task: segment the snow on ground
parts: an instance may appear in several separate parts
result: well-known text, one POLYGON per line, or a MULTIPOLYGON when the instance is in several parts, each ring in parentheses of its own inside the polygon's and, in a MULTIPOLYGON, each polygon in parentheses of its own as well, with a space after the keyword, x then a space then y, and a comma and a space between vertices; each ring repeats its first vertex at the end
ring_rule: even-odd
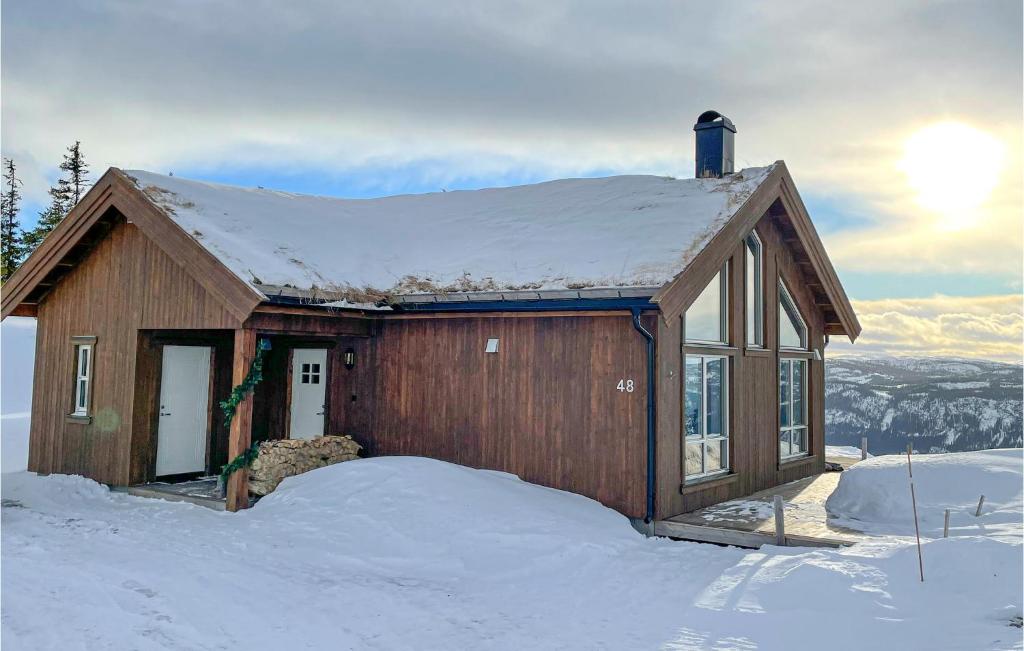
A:
MULTIPOLYGON (((1024 510, 1022 506, 1022 466, 1024 459, 1021 449, 1002 449, 976 452, 912 455, 912 462, 918 517, 922 536, 937 538, 942 536, 945 509, 951 509, 950 536, 987 536, 1019 541, 1024 510), (974 516, 981 494, 986 500, 980 517, 974 516)), ((881 535, 914 536, 913 511, 906 455, 886 455, 858 463, 843 473, 838 486, 825 505, 837 524, 881 535)))
MULTIPOLYGON (((861 459, 861 450, 853 446, 839 446, 825 445, 825 456, 829 458, 848 458, 861 459)), ((875 455, 868 453, 869 459, 875 455)))
POLYGON ((36 322, 35 318, 7 317, 0 326, 0 396, 0 458, 2 462, 2 473, 23 470, 27 467, 29 429, 36 322))
MULTIPOLYGON (((622 516, 586 498, 529 484, 503 473, 475 470, 423 458, 391 457, 347 462, 286 480, 277 491, 245 513, 219 513, 191 505, 131 497, 78 477, 7 473, 2 478, 2 631, 5 650, 64 648, 99 649, 788 649, 1021 649, 1021 630, 1007 624, 1021 613, 1021 540, 971 534, 925 542, 927 584, 918 583, 916 549, 901 539, 881 539, 840 551, 766 547, 752 551, 642 537, 622 516)), ((980 484, 990 460, 1000 468, 1010 465, 999 457, 961 455, 948 469, 959 483, 980 484)), ((985 484, 993 503, 1020 512, 1019 470, 1016 488, 1001 480, 985 484)), ((922 494, 929 485, 923 470, 922 494)))

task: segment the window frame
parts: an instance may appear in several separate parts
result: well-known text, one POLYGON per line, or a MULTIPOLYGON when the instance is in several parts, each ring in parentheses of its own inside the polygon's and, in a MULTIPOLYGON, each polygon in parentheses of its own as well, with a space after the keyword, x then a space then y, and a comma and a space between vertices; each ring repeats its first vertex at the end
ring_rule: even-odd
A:
POLYGON ((74 344, 74 397, 73 410, 70 415, 76 417, 88 417, 90 412, 91 390, 91 380, 93 368, 95 363, 94 348, 94 341, 79 341, 74 344), (83 357, 85 362, 83 371, 83 357))
POLYGON ((767 348, 765 332, 765 272, 764 249, 762 241, 754 230, 744 240, 744 296, 745 344, 747 348, 763 350, 767 348), (754 271, 753 306, 750 305, 751 288, 750 284, 750 263, 753 256, 755 266, 754 271), (754 332, 750 332, 752 324, 754 332), (750 322, 753 315, 753 323, 750 322))
POLYGON ((793 298, 791 293, 783 280, 779 277, 778 287, 779 291, 778 306, 777 342, 780 351, 801 351, 806 352, 810 347, 810 338, 806 320, 803 318, 798 306, 793 298), (783 319, 787 317, 789 310, 786 310, 784 303, 788 302, 795 316, 801 327, 800 331, 801 345, 797 346, 784 345, 782 342, 782 329, 783 319))
POLYGON ((702 351, 683 354, 682 403, 683 401, 682 462, 681 466, 684 484, 696 483, 731 474, 731 402, 730 397, 731 359, 730 355, 702 351), (692 437, 686 433, 686 368, 687 358, 696 358, 701 360, 701 381, 700 434, 692 437), (707 408, 708 402, 707 377, 708 360, 722 360, 722 432, 711 437, 707 436, 707 408), (724 443, 724 452, 720 470, 707 471, 708 448, 710 443, 724 443), (686 467, 687 449, 688 445, 701 445, 701 473, 689 474, 686 467))
POLYGON ((779 396, 779 408, 777 409, 779 458, 781 463, 810 456, 809 391, 809 380, 810 364, 808 358, 793 356, 781 356, 779 360, 778 384, 780 389, 777 395, 781 394, 781 388, 783 377, 783 367, 788 366, 788 376, 789 394, 788 398, 789 412, 788 425, 782 426, 782 400, 779 396), (801 402, 801 424, 795 424, 793 405, 795 401, 796 384, 793 379, 795 374, 794 368, 798 364, 802 365, 800 388, 801 402), (793 431, 803 430, 804 449, 793 453, 793 431), (787 433, 786 440, 790 449, 787 454, 783 454, 782 443, 784 431, 787 433))
POLYGON ((684 339, 684 345, 720 347, 726 347, 730 345, 729 298, 729 261, 727 260, 697 296, 694 300, 695 302, 717 276, 719 280, 719 318, 720 340, 693 339, 689 337, 689 332, 687 314, 692 304, 683 313, 684 339))

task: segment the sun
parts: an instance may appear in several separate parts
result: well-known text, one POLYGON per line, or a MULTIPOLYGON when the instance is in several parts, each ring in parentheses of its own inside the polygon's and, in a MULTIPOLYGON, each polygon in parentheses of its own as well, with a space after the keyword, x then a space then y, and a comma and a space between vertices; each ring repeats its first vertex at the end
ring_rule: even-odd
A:
POLYGON ((898 167, 906 174, 909 186, 915 192, 918 204, 942 217, 944 224, 949 227, 962 228, 974 224, 978 218, 978 209, 988 198, 997 186, 1005 152, 1004 144, 986 132, 960 122, 940 122, 925 127, 912 134, 906 141, 904 155, 898 167))

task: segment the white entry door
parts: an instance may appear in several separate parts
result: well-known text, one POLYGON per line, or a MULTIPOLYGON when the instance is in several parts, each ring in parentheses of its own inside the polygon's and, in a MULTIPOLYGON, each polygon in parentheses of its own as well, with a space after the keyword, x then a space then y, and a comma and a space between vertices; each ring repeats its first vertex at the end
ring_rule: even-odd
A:
POLYGON ((327 349, 305 349, 297 348, 293 350, 290 420, 290 439, 311 439, 324 434, 326 385, 327 349))
POLYGON ((155 475, 161 476, 205 471, 209 401, 211 348, 200 346, 185 346, 165 345, 163 349, 157 453, 155 475))

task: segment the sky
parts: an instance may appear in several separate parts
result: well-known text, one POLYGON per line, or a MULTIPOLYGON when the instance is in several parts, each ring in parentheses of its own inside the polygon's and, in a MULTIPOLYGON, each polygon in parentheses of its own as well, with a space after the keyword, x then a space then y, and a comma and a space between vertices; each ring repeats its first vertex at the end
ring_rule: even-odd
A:
POLYGON ((693 122, 704 109, 717 109, 737 124, 736 157, 739 168, 785 159, 865 329, 854 347, 833 340, 829 353, 973 356, 1020 361, 1022 336, 1022 18, 1020 1, 905 2, 659 3, 516 1, 463 3, 219 2, 96 0, 86 3, 8 1, 2 6, 0 150, 15 161, 24 181, 23 219, 29 226, 43 204, 65 147, 79 139, 96 178, 110 165, 243 185, 348 197, 509 185, 566 177, 640 173, 693 176, 693 122))

